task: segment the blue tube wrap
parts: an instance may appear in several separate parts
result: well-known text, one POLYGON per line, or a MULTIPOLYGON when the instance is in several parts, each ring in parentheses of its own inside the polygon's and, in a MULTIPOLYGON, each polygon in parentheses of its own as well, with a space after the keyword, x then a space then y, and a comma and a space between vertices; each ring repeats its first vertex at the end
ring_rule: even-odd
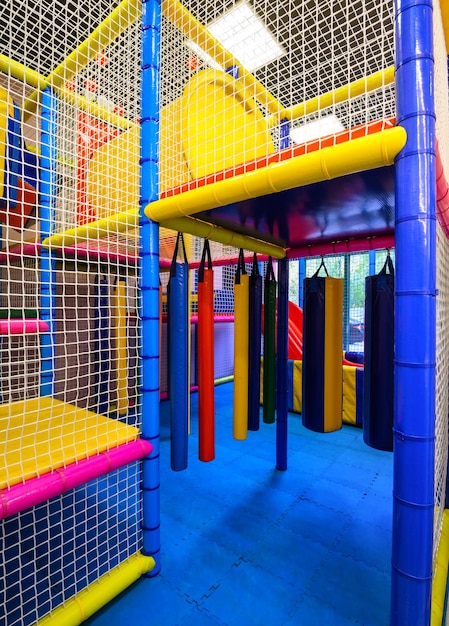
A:
POLYGON ((436 235, 434 71, 431 0, 395 0, 396 58, 395 76, 396 80, 397 122, 407 130, 407 144, 396 159, 395 174, 396 205, 395 226, 396 279, 395 308, 395 388, 392 586, 390 625, 429 624, 431 607, 434 494, 435 383, 436 274, 435 259, 436 235))
MULTIPOLYGON (((39 220, 41 241, 52 234, 52 226, 55 222, 54 217, 56 193, 57 117, 57 98, 47 86, 42 93, 42 106, 41 147, 39 197, 39 220)), ((54 392, 55 352, 56 341, 55 337, 56 325, 55 311, 56 307, 56 262, 52 251, 42 248, 40 258, 40 318, 48 324, 50 330, 40 336, 41 352, 41 375, 40 396, 52 396, 54 392)))
POLYGON ((143 460, 143 517, 142 521, 143 537, 143 554, 152 556, 155 560, 155 566, 148 576, 152 577, 160 573, 160 472, 159 439, 160 435, 159 344, 160 313, 159 300, 159 225, 145 217, 143 209, 148 203, 158 198, 159 170, 158 159, 160 65, 161 4, 158 0, 142 0, 142 44, 141 103, 140 190, 141 264, 140 268, 141 304, 140 314, 141 322, 141 378, 142 382, 141 403, 141 418, 142 430, 141 437, 151 442, 153 449, 151 454, 143 460))

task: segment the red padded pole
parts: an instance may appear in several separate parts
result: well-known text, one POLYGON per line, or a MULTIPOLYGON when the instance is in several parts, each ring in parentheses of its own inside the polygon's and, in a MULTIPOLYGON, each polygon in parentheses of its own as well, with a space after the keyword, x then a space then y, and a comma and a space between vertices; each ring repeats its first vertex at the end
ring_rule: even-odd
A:
POLYGON ((214 404, 214 302, 213 285, 214 281, 212 268, 204 268, 205 255, 207 251, 210 265, 211 266, 209 247, 206 239, 202 267, 200 266, 198 285, 198 387, 199 413, 199 460, 207 462, 213 460, 215 456, 215 427, 214 404))

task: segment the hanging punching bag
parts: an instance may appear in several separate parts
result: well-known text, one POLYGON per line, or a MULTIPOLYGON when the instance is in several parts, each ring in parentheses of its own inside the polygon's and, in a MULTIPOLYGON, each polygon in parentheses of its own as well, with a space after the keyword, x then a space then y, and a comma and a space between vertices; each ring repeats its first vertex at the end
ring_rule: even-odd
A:
POLYGON ((260 366, 261 344, 262 306, 262 277, 259 272, 256 253, 254 253, 251 275, 249 277, 249 348, 248 364, 249 369, 248 408, 248 430, 255 431, 259 430, 260 424, 260 366))
POLYGON ((303 339, 302 402, 302 419, 304 427, 317 432, 330 432, 340 429, 342 425, 342 404, 343 400, 342 385, 343 368, 342 363, 342 339, 343 279, 329 277, 323 259, 317 271, 311 278, 304 278, 303 339), (322 267, 325 271, 326 277, 318 276, 322 267))
POLYGON ((214 297, 213 289, 214 280, 209 242, 206 238, 204 245, 201 262, 198 273, 198 380, 199 428, 198 432, 199 446, 199 460, 206 462, 215 459, 215 444, 214 435, 215 427, 214 404, 214 297), (206 269, 206 259, 208 265, 206 269))
POLYGON ((236 440, 245 440, 247 437, 248 425, 248 328, 249 324, 248 320, 249 306, 249 278, 246 272, 243 250, 240 250, 234 286, 234 392, 233 407, 234 411, 233 428, 233 435, 236 440))
POLYGON ((394 388, 394 270, 391 258, 387 253, 387 258, 381 271, 376 275, 366 277, 365 310, 365 347, 364 370, 363 412, 363 435, 365 443, 371 447, 386 451, 393 451, 394 388))
POLYGON ((167 289, 168 313, 168 348, 169 352, 168 365, 168 374, 170 405, 171 468, 176 471, 186 469, 188 462, 188 441, 189 383, 188 370, 189 366, 188 343, 188 263, 182 234, 178 233, 170 271, 170 277, 167 289), (179 244, 185 261, 177 262, 179 244))
POLYGON ((276 336, 276 282, 274 274, 272 258, 269 257, 265 278, 264 287, 264 343, 263 366, 263 423, 274 423, 275 419, 276 393, 276 348, 275 344, 276 336))

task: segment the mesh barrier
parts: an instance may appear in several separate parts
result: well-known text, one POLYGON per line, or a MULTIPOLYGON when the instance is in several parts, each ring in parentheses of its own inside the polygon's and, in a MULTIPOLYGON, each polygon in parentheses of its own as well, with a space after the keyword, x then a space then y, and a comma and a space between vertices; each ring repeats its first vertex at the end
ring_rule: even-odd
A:
MULTIPOLYGON (((79 4, 50 0, 44 3, 7 2, 0 11, 0 27, 3 33, 0 58, 0 202, 1 242, 0 358, 2 375, 0 390, 0 487, 6 494, 26 481, 31 494, 36 480, 45 485, 52 471, 68 479, 80 463, 86 477, 98 466, 106 449, 111 467, 125 463, 128 446, 138 438, 140 422, 138 353, 140 346, 138 327, 138 266, 139 232, 113 218, 105 231, 92 231, 84 239, 67 235, 77 228, 107 218, 138 202, 138 122, 140 107, 140 6, 135 2, 102 1, 79 4), (45 84, 53 84, 54 92, 41 95, 45 84), (45 241, 48 236, 58 237, 51 250, 45 241)), ((141 467, 134 461, 104 476, 43 502, 0 521, 0 624, 29 626, 141 549, 141 467)))
MULTIPOLYGON (((116 451, 140 438, 140 361, 139 200, 141 29, 138 0, 90 0, 85 3, 17 0, 5 3, 0 11, 1 44, 0 49, 0 367, 0 488, 4 492, 32 481, 116 451)), ((165 198, 261 169, 303 155, 391 128, 395 117, 393 5, 392 0, 326 0, 316 2, 289 0, 225 1, 169 0, 162 2, 160 119, 159 128, 159 197, 165 198)), ((141 548, 140 465, 133 460, 125 467, 16 513, 0 522, 0 624, 29 626, 141 548)), ((435 551, 439 541, 447 468, 448 360, 448 244, 438 230, 437 367, 435 494, 435 551)), ((327 267, 331 275, 350 278, 345 296, 344 336, 347 348, 362 348, 362 341, 353 341, 362 321, 364 278, 371 266, 367 254, 327 257, 327 267)), ((438 1, 434 9, 437 133, 444 170, 449 172, 447 59, 438 1)), ((217 318, 234 315, 233 287, 238 249, 219 243, 210 246, 215 269, 214 311, 217 318)), ((233 372, 233 322, 216 323, 216 379, 233 372)), ((198 268, 203 240, 186 235, 190 266, 190 314, 197 314, 198 268)), ((165 295, 176 232, 160 227, 161 284, 165 295)), ((244 237, 249 223, 257 229, 265 218, 271 235, 274 217, 250 214, 242 202, 237 230, 244 237)), ((161 390, 166 382, 166 328, 162 329, 161 390)), ((196 381, 195 323, 191 328, 191 383, 196 381)), ((292 272, 291 297, 300 299, 299 273, 292 272)), ((321 259, 306 260, 306 275, 312 275, 321 259)), ((384 251, 376 255, 376 272, 384 264, 384 251)), ((268 184, 261 193, 278 189, 268 184)))
MULTIPOLYGON (((437 268, 437 295, 436 348, 436 384, 435 407, 435 454, 434 477, 435 499, 434 532, 434 569, 441 535, 443 511, 445 507, 446 493, 446 480, 448 460, 448 396, 449 374, 448 345, 449 285, 448 278, 449 250, 448 241, 439 226, 437 226, 436 264, 437 268)), ((439 3, 434 5, 434 37, 436 134, 441 161, 447 178, 449 170, 449 147, 446 139, 449 133, 449 125, 448 68, 447 55, 439 3)))
POLYGON ((257 13, 250 2, 198 2, 190 0, 181 8, 170 2, 165 5, 162 36, 161 193, 195 179, 225 170, 250 171, 253 162, 273 154, 284 145, 282 137, 290 138, 295 146, 319 139, 318 145, 306 147, 306 151, 319 148, 321 138, 335 137, 346 129, 357 127, 367 128, 370 123, 380 120, 380 130, 395 113, 392 73, 381 73, 393 66, 393 14, 390 0, 364 2, 363 12, 358 1, 325 2, 263 1, 257 3, 257 13), (369 87, 367 83, 351 90, 345 87, 374 74, 376 78, 369 87), (165 136, 172 138, 170 154, 165 156, 165 136), (291 125, 290 131, 278 125, 282 119, 291 125), (342 93, 336 97, 328 96, 340 88, 342 93))

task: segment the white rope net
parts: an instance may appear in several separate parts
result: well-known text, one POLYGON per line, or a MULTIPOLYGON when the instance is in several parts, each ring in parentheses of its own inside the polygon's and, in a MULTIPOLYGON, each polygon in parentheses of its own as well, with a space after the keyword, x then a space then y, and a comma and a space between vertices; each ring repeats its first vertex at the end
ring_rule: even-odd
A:
MULTIPOLYGON (((437 223, 437 244, 436 248, 437 282, 437 313, 436 336, 437 356, 436 360, 435 429, 435 508, 434 531, 434 563, 436 558, 439 544, 442 524, 442 517, 445 506, 446 494, 446 480, 448 460, 448 422, 449 348, 449 276, 448 272, 449 264, 449 243, 441 227, 437 223)), ((438 147, 446 178, 449 176, 449 149, 447 139, 449 132, 448 63, 439 3, 435 1, 433 10, 434 20, 435 89, 436 131, 438 147)))
MULTIPOLYGON (((122 229, 113 215, 138 203, 138 128, 140 88, 140 3, 99 0, 82 2, 7 0, 0 9, 0 258, 0 359, 2 375, 0 389, 0 486, 3 496, 25 481, 41 479, 54 470, 62 472, 87 459, 95 460, 105 450, 119 454, 124 445, 138 438, 140 423, 138 352, 140 348, 138 325, 138 229, 122 229), (88 240, 64 239, 49 253, 42 240, 103 218, 110 219, 109 235, 94 232, 88 240), (46 81, 54 86, 52 102, 41 104, 46 81), (38 163, 47 183, 38 189, 38 163)), ((0 522, 0 625, 21 626, 34 623, 141 549, 141 467, 134 461, 106 475, 10 516, 0 522)))
POLYGON ((216 180, 216 174, 224 170, 249 171, 253 163, 275 153, 281 147, 279 122, 284 118, 290 119, 284 132, 293 146, 307 144, 306 151, 317 149, 324 141, 333 143, 337 135, 356 128, 363 134, 384 128, 395 114, 394 90, 384 71, 393 66, 393 13, 391 0, 347 0, 312 2, 289 0, 268 0, 228 2, 187 0, 182 12, 171 2, 165 3, 162 38, 161 139, 161 193, 165 192, 189 181, 208 176, 208 181, 216 180), (365 79, 376 74, 378 79, 372 89, 365 79), (362 81, 357 89, 352 88, 357 81, 362 81))

